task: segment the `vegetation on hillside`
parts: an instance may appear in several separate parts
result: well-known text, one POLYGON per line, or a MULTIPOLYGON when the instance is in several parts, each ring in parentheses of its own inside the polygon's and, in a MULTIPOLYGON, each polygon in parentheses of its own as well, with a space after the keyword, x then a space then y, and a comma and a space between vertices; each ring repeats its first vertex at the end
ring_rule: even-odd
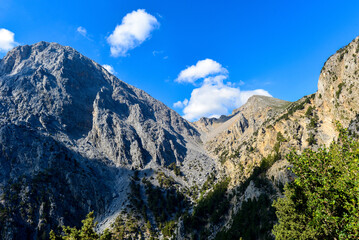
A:
POLYGON ((269 234, 273 226, 275 219, 276 219, 274 209, 271 205, 271 201, 267 194, 262 194, 257 198, 249 199, 243 202, 241 207, 237 213, 232 217, 233 221, 232 225, 229 229, 225 229, 218 233, 215 239, 217 240, 240 239, 263 239, 270 240, 274 238, 269 234))
MULTIPOLYGON (((359 239, 359 142, 351 138, 346 131, 338 123, 339 138, 327 148, 323 147, 317 151, 307 149, 301 154, 291 153, 286 157, 292 165, 291 171, 298 177, 292 182, 287 184, 284 188, 284 197, 274 201, 273 205, 271 200, 275 193, 273 186, 265 176, 266 171, 276 161, 277 157, 264 158, 261 165, 254 170, 252 176, 238 188, 238 192, 241 196, 252 180, 256 187, 265 190, 259 197, 243 201, 241 207, 231 217, 230 225, 217 234, 216 239, 274 239, 308 239, 359 239), (274 235, 270 234, 271 228, 274 235)), ((171 189, 165 190, 154 186, 143 178, 148 204, 144 212, 150 211, 165 239, 173 237, 177 226, 177 222, 182 214, 184 233, 192 239, 206 239, 213 234, 214 226, 221 226, 228 214, 232 197, 228 192, 229 178, 219 182, 211 189, 206 183, 198 201, 191 211, 183 211, 188 206, 180 204, 185 201, 182 195, 171 189)), ((127 233, 136 232, 137 227, 126 222, 122 224, 112 225, 113 229, 100 234, 94 231, 95 225, 92 211, 83 222, 83 226, 79 229, 62 226, 62 234, 56 235, 52 230, 49 238, 53 240, 82 239, 124 239, 127 233)), ((134 195, 139 199, 139 177, 135 174, 131 188, 134 195)), ((276 138, 279 143, 287 141, 279 131, 276 138)), ((209 185, 213 184, 215 178, 212 174, 207 180, 209 185)), ((309 117, 314 115, 312 108, 308 108, 306 115, 309 117)), ((146 219, 149 231, 153 231, 150 221, 146 219)), ((273 151, 279 155, 279 147, 273 151)))
POLYGON ((205 226, 209 223, 213 225, 217 224, 221 221, 228 211, 230 206, 230 196, 227 196, 227 192, 229 181, 231 179, 226 179, 214 185, 213 190, 208 192, 206 196, 200 198, 197 204, 194 208, 192 214, 188 214, 184 216, 183 221, 185 231, 192 234, 192 239, 207 239, 211 232, 205 226))
POLYGON ((57 236, 53 230, 51 230, 50 235, 50 240, 78 240, 82 239, 91 240, 108 240, 112 239, 112 234, 107 230, 103 231, 105 232, 101 234, 96 233, 95 228, 96 224, 97 224, 94 220, 93 212, 90 212, 86 217, 86 219, 82 220, 82 226, 79 230, 75 227, 72 228, 68 226, 62 226, 62 234, 58 235, 57 236))
POLYGON ((297 175, 295 181, 285 186, 285 198, 278 199, 274 204, 279 222, 274 228, 273 232, 278 239, 359 239, 359 180, 358 176, 359 170, 359 142, 348 137, 348 132, 342 129, 339 124, 340 138, 328 148, 322 148, 315 152, 310 149, 306 149, 302 154, 291 153, 287 158, 293 165, 292 171, 297 175))

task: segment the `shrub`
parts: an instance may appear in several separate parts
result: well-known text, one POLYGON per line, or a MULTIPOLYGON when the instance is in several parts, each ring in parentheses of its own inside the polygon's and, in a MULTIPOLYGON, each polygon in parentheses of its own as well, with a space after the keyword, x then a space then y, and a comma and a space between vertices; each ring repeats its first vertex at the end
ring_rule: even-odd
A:
POLYGON ((297 177, 294 182, 290 183, 285 186, 285 197, 277 200, 273 205, 276 209, 276 214, 279 220, 278 224, 274 226, 273 232, 277 239, 359 239, 359 178, 357 177, 359 170, 359 142, 348 137, 348 132, 339 126, 340 135, 338 141, 332 143, 330 147, 319 149, 317 153, 307 148, 300 156, 293 152, 288 156, 288 160, 293 164, 292 170, 297 177))
POLYGON ((313 116, 313 112, 314 108, 311 106, 309 106, 305 114, 306 117, 309 118, 312 116, 313 116))
POLYGON ((308 138, 307 141, 310 147, 311 146, 317 144, 317 140, 315 139, 315 135, 312 133, 310 133, 308 138))
POLYGON ((338 90, 336 92, 336 98, 338 99, 342 91, 343 87, 345 84, 344 83, 340 83, 338 86, 338 90))

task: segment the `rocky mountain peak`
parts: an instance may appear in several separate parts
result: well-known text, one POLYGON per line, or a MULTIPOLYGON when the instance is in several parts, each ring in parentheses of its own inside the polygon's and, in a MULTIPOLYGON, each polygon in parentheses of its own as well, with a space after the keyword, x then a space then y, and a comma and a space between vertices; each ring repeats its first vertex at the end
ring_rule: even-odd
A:
POLYGON ((271 97, 259 95, 254 95, 249 98, 245 104, 238 108, 233 110, 231 115, 226 116, 224 115, 218 118, 207 118, 203 117, 194 123, 199 129, 205 132, 211 131, 215 128, 220 125, 225 125, 222 123, 228 123, 238 120, 237 118, 243 118, 244 114, 246 119, 255 119, 257 114, 263 113, 261 112, 266 111, 272 110, 276 112, 283 110, 290 102, 271 97))
POLYGON ((244 105, 237 109, 233 110, 232 115, 237 113, 238 112, 247 110, 251 109, 252 113, 253 112, 261 111, 267 108, 277 109, 281 109, 287 106, 290 102, 271 97, 259 95, 252 95, 247 101, 244 105))
POLYGON ((23 125, 27 125, 62 139, 67 143, 77 141, 90 144, 88 154, 106 158, 118 164, 133 164, 140 166, 153 160, 163 165, 170 159, 174 161, 183 161, 187 154, 186 144, 191 144, 198 147, 199 141, 199 132, 172 110, 146 93, 121 81, 98 64, 78 52, 72 48, 55 43, 40 42, 33 45, 19 46, 9 52, 0 63, 0 109, 2 113, 0 121, 23 125), (171 154, 167 149, 172 149, 171 154))
MULTIPOLYGON (((174 111, 145 92, 120 80, 98 64, 72 48, 55 43, 40 42, 32 45, 19 46, 10 51, 0 62, 0 148, 2 152, 0 159, 0 196, 6 191, 12 193, 5 197, 4 204, 11 204, 12 219, 17 218, 21 226, 14 226, 9 219, 5 219, 7 226, 5 230, 0 229, 5 239, 17 238, 22 239, 28 237, 19 233, 29 230, 36 240, 36 234, 45 233, 59 225, 79 223, 86 213, 93 209, 100 216, 100 220, 106 222, 112 216, 116 217, 127 201, 130 178, 134 170, 143 171, 156 183, 156 174, 160 172, 180 185, 184 187, 203 184, 206 180, 207 175, 217 169, 216 162, 205 151, 198 130, 174 111), (21 206, 10 200, 13 193, 20 197, 16 199, 32 206, 33 211, 37 211, 29 220, 21 215, 21 206), (40 194, 37 189, 45 190, 48 195, 41 195, 42 202, 36 197, 40 194), (177 175, 168 169, 169 164, 176 167, 177 175), (44 213, 49 224, 42 224, 44 213), (16 184, 22 187, 11 189, 16 184), (71 192, 65 192, 66 187, 71 192), (67 199, 64 203, 61 199, 67 199)), ((0 218, 0 226, 4 225, 3 218, 0 218)))
POLYGON ((40 42, 30 46, 26 45, 17 47, 8 53, 0 63, 0 92, 3 102, 7 102, 7 106, 3 106, 6 119, 13 119, 16 123, 23 122, 27 122, 52 133, 54 133, 60 130, 78 137, 82 134, 91 129, 92 119, 92 102, 98 92, 103 87, 111 88, 114 77, 109 75, 102 67, 70 47, 65 47, 55 43, 40 42))
POLYGON ((61 65, 60 61, 64 59, 65 51, 69 56, 70 53, 75 54, 76 52, 75 50, 69 47, 64 47, 59 44, 55 43, 49 43, 44 41, 31 45, 19 46, 8 52, 6 56, 3 58, 2 63, 1 70, 2 74, 15 74, 26 69, 29 70, 39 67, 41 67, 52 70, 51 67, 61 65), (43 60, 47 59, 47 61, 43 60))

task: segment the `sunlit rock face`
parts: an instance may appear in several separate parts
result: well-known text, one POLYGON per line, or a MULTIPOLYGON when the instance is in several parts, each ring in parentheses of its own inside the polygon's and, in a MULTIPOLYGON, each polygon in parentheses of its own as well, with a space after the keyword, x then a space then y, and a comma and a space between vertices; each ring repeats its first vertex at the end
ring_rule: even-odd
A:
POLYGON ((185 185, 204 183, 206 174, 216 169, 215 161, 207 155, 202 146, 199 133, 194 127, 175 112, 143 91, 121 81, 98 64, 71 48, 54 43, 40 42, 35 45, 15 47, 0 62, 0 193, 7 196, 1 200, 1 207, 13 210, 1 219, 0 229, 3 239, 20 239, 27 235, 37 239, 60 224, 77 225, 89 211, 94 210, 99 219, 104 219, 109 215, 121 210, 127 198, 129 179, 133 170, 153 169, 152 173, 173 163, 183 166, 182 173, 188 181, 180 182, 185 185), (187 166, 192 162, 201 164, 202 177, 198 177, 198 171, 187 166))

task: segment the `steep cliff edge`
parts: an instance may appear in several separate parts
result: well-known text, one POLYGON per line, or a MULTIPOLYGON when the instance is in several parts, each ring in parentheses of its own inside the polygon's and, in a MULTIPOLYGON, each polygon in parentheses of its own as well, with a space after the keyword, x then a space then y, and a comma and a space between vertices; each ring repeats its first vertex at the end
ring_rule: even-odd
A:
POLYGON ((344 127, 348 127, 350 123, 357 115, 359 111, 359 101, 358 97, 359 89, 359 37, 357 37, 348 45, 340 49, 327 60, 320 74, 318 85, 318 90, 315 97, 315 105, 318 110, 318 114, 323 122, 320 128, 320 133, 324 143, 327 144, 332 140, 334 134, 335 125, 335 121, 338 121, 342 123, 344 127))

